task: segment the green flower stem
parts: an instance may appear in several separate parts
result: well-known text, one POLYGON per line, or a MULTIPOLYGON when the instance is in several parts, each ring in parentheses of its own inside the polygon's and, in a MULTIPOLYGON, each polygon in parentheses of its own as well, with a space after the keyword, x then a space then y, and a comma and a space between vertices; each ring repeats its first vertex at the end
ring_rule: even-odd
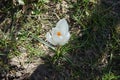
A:
POLYGON ((57 57, 60 57, 61 53, 61 46, 58 46, 57 49, 56 53, 57 57))
POLYGON ((56 48, 55 54, 52 59, 54 65, 57 61, 58 61, 62 54, 61 47, 62 46, 57 46, 57 50, 56 48))

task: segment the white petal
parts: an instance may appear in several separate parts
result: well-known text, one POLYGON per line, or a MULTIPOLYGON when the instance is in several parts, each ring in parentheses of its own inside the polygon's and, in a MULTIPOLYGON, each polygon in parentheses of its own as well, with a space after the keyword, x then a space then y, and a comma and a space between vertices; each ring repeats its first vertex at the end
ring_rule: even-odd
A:
POLYGON ((67 21, 64 19, 62 19, 57 22, 59 23, 57 23, 55 28, 52 28, 52 30, 46 34, 46 38, 48 42, 49 41, 51 44, 56 45, 63 45, 68 42, 69 38, 70 38, 70 34, 68 30, 69 30, 69 27, 67 21), (59 31, 61 34, 59 37, 57 34, 59 31))
POLYGON ((59 45, 63 45, 67 43, 70 38, 70 33, 68 32, 63 38, 62 42, 60 43, 59 44, 59 45))
POLYGON ((69 27, 69 26, 66 20, 64 19, 62 19, 57 22, 59 23, 57 23, 55 28, 58 28, 60 31, 61 32, 64 34, 66 34, 67 31, 68 33, 69 27))
POLYGON ((47 32, 46 37, 47 41, 54 45, 56 45, 58 44, 54 42, 56 41, 53 41, 52 37, 49 32, 47 32))
POLYGON ((51 34, 53 35, 57 35, 56 34, 59 30, 56 28, 52 28, 51 34))
POLYGON ((70 38, 70 34, 69 31, 66 35, 66 40, 67 42, 70 38))
POLYGON ((58 44, 61 43, 62 43, 63 39, 63 36, 60 36, 60 37, 56 35, 52 35, 55 36, 53 38, 54 42, 58 44))
POLYGON ((22 0, 18 0, 19 5, 25 5, 24 1, 22 0))

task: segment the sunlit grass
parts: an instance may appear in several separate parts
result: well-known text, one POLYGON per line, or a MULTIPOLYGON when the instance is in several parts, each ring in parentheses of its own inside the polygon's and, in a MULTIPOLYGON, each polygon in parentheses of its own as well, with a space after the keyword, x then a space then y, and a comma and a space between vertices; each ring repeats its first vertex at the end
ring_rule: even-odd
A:
POLYGON ((120 45, 120 41, 119 24, 119 20, 117 16, 114 16, 112 9, 115 5, 109 6, 108 6, 104 4, 100 4, 100 2, 96 0, 83 0, 79 1, 75 0, 76 1, 64 0, 51 0, 53 1, 47 0, 38 0, 38 3, 37 1, 33 2, 26 1, 24 6, 22 6, 16 3, 16 4, 11 1, 7 2, 5 6, 0 9, 0 12, 6 15, 3 18, 0 22, 0 56, 0 73, 10 70, 9 59, 13 58, 17 56, 18 57, 23 53, 27 54, 27 56, 29 64, 32 64, 32 60, 36 59, 37 60, 36 58, 45 58, 44 64, 51 65, 49 66, 53 65, 56 72, 58 74, 63 78, 67 80, 80 80, 78 79, 85 80, 117 80, 120 78, 119 75, 119 66, 120 68, 119 61, 120 57, 119 56, 120 48, 119 50, 120 45), (61 48, 62 53, 64 53, 61 58, 55 58, 56 64, 52 63, 52 56, 54 55, 55 46, 51 46, 47 41, 46 43, 45 35, 51 28, 55 27, 57 21, 62 18, 66 18, 70 26, 70 29, 71 37, 68 43, 61 48), (67 8, 62 6, 63 3, 66 4, 67 8), (68 10, 65 14, 64 12, 64 8, 68 10), (48 57, 46 57, 46 55, 51 55, 48 57), (7 60, 4 59, 6 58, 7 60), (64 75, 61 74, 66 74, 64 75))

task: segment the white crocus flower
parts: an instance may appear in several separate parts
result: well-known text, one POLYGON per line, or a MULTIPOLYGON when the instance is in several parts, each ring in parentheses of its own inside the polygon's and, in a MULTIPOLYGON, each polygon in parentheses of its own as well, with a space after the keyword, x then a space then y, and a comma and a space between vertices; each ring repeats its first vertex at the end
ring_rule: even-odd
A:
POLYGON ((68 42, 69 38, 70 38, 69 27, 69 26, 66 20, 64 19, 62 19, 57 22, 59 23, 57 23, 55 28, 51 28, 53 29, 49 32, 47 32, 46 37, 47 41, 54 45, 63 45, 68 42))
POLYGON ((17 0, 20 6, 21 5, 25 5, 24 1, 22 0, 17 0))

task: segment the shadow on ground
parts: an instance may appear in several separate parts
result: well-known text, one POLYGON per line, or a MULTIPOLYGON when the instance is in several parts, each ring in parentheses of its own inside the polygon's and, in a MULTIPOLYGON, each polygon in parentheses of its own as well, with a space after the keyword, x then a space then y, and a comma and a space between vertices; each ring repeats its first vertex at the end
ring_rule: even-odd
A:
MULTIPOLYGON (((104 74, 111 72, 115 75, 120 75, 120 70, 119 72, 120 64, 119 62, 120 58, 120 46, 119 42, 120 36, 120 1, 116 0, 108 0, 110 1, 105 0, 101 0, 101 1, 97 6, 96 4, 96 9, 93 10, 91 17, 86 20, 78 16, 82 15, 80 13, 76 14, 77 10, 78 10, 82 9, 81 5, 78 6, 74 5, 75 4, 81 4, 81 1, 75 2, 73 3, 74 6, 70 10, 70 18, 71 26, 75 26, 72 28, 77 28, 79 24, 80 25, 83 31, 81 32, 83 33, 82 37, 80 37, 76 35, 74 39, 69 42, 70 49, 66 52, 69 54, 64 55, 71 61, 67 61, 63 59, 58 60, 57 64, 53 64, 51 61, 52 56, 51 58, 49 55, 42 58, 44 60, 44 64, 40 64, 36 69, 30 76, 29 79, 32 80, 97 80, 95 79, 101 80, 104 74), (76 15, 77 15, 80 20, 78 20, 78 22, 71 16, 76 15), (80 24, 79 21, 86 25, 85 26, 85 27, 80 24), (72 24, 75 23, 77 24, 72 24)), ((18 9, 22 6, 15 7, 12 5, 12 1, 2 0, 0 2, 0 6, 2 10, 5 13, 0 12, 0 23, 4 21, 6 17, 10 19, 6 21, 5 26, 0 26, 0 28, 5 34, 8 32, 12 33, 10 40, 4 40, 7 42, 2 41, 2 38, 0 41, 0 53, 4 54, 5 55, 0 55, 0 79, 4 78, 4 79, 8 80, 12 80, 15 78, 12 76, 8 79, 7 73, 10 69, 15 70, 16 66, 13 66, 9 65, 9 60, 8 56, 10 52, 17 48, 15 37, 16 37, 16 33, 20 28, 19 21, 20 21, 24 20, 22 18, 18 18, 21 20, 14 19, 14 13, 17 11, 14 11, 18 9), (17 26, 19 27, 14 27, 14 31, 12 31, 13 26, 17 26), (10 10, 5 10, 6 8, 10 10), (7 45, 7 46, 4 45, 8 44, 7 45), (15 22, 18 21, 17 23, 15 22), (6 66, 8 65, 9 67, 6 66)), ((24 80, 26 79, 20 78, 24 80)))
MULTIPOLYGON (((111 72, 115 75, 120 75, 119 71, 120 63, 119 64, 120 56, 119 58, 120 53, 119 46, 120 48, 119 41, 116 40, 119 40, 120 33, 117 33, 116 30, 118 24, 119 26, 120 16, 120 1, 116 0, 111 0, 107 1, 105 0, 101 0, 99 4, 96 7, 96 9, 94 9, 90 18, 88 18, 88 24, 85 25, 88 29, 83 32, 84 33, 82 37, 76 37, 75 40, 72 40, 69 42, 71 47, 73 48, 68 51, 68 55, 67 56, 71 62, 65 61, 58 61, 58 64, 56 65, 50 62, 51 57, 47 56, 44 57, 45 62, 44 64, 40 64, 36 69, 31 75, 29 78, 31 80, 102 80, 104 74, 107 73, 111 72), (111 56, 112 54, 112 58, 111 56)), ((74 7, 71 11, 73 10, 74 12, 70 14, 72 16, 76 10, 74 7)), ((71 19, 69 20, 72 22, 76 22, 75 20, 71 19)), ((77 26, 81 24, 76 25, 77 26)))

